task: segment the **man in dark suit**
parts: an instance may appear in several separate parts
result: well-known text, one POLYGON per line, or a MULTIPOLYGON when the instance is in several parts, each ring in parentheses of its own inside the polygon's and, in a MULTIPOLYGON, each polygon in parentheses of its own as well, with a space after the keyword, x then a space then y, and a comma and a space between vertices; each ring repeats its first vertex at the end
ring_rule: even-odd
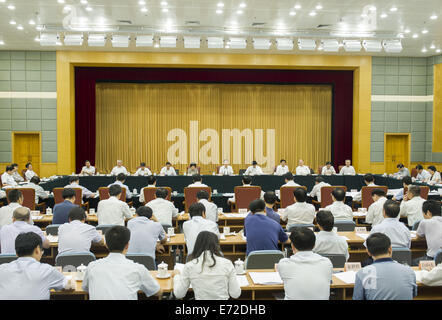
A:
POLYGON ((76 199, 75 195, 76 195, 75 191, 71 188, 65 188, 62 192, 62 196, 64 200, 64 202, 55 205, 53 209, 53 219, 52 223, 55 224, 61 224, 68 223, 69 221, 68 217, 70 212, 72 208, 77 207, 74 203, 76 199))

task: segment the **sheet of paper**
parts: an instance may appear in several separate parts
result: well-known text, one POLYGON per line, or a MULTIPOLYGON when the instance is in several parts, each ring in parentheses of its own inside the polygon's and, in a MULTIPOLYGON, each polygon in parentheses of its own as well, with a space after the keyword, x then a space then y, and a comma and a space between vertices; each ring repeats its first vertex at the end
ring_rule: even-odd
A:
POLYGON ((247 213, 243 214, 237 213, 227 213, 223 215, 228 218, 244 218, 249 214, 247 213))
POLYGON ((353 214, 353 216, 366 216, 367 213, 365 212, 354 211, 353 214))
POLYGON ((347 241, 350 240, 349 238, 345 236, 340 236, 343 238, 347 241))
POLYGON ((402 189, 388 189, 387 194, 388 195, 389 195, 393 196, 401 190, 402 189))
POLYGON ((237 275, 236 277, 238 282, 240 286, 240 287, 244 287, 249 286, 249 283, 246 276, 244 275, 237 275))
POLYGON ((234 193, 223 193, 222 195, 225 197, 233 197, 234 195, 234 193))
POLYGON ((354 284, 355 282, 355 278, 356 272, 354 271, 346 271, 348 272, 343 272, 332 274, 336 277, 342 281, 348 284, 354 284))
POLYGON ((38 220, 43 219, 43 216, 32 216, 33 221, 34 220, 38 220))
POLYGON ((52 235, 48 235, 46 236, 49 241, 54 243, 58 242, 58 236, 52 235))
POLYGON ((270 285, 275 284, 283 284, 283 282, 279 275, 279 273, 275 272, 250 272, 249 274, 254 284, 270 285))
POLYGON ((412 238, 416 238, 417 236, 417 232, 415 231, 410 231, 411 237, 412 238))
POLYGON ((365 240, 368 238, 369 234, 370 233, 356 233, 356 237, 357 236, 365 240))

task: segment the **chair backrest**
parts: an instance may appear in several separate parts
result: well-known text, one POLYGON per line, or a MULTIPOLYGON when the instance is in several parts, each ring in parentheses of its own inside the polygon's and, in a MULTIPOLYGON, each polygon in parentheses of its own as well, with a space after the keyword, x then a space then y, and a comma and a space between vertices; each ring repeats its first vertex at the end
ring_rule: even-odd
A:
POLYGON ((412 168, 411 171, 411 177, 412 177, 416 178, 418 174, 417 169, 416 168, 412 168))
POLYGON ((101 230, 103 235, 105 235, 108 230, 115 226, 116 225, 112 225, 102 224, 103 225, 98 225, 96 226, 96 230, 101 230))
POLYGON ((0 254, 0 265, 6 263, 8 263, 14 261, 19 258, 14 254, 0 254))
MULTIPOLYGON (((31 188, 7 188, 6 191, 6 195, 8 199, 9 192, 15 189, 20 190, 23 195, 24 200, 22 206, 29 208, 30 210, 34 210, 35 208, 35 189, 31 188)), ((9 199, 8 202, 9 204, 9 199)))
POLYGON ((288 226, 287 232, 292 232, 293 229, 297 227, 303 227, 310 228, 313 232, 314 230, 315 225, 313 224, 290 224, 292 225, 288 226))
POLYGON ((156 267, 154 259, 151 256, 143 254, 132 253, 128 253, 127 255, 126 253, 126 258, 131 260, 135 262, 143 265, 150 271, 156 270, 156 267))
POLYGON ((221 166, 216 166, 216 167, 215 171, 216 169, 215 173, 218 174, 219 174, 219 169, 220 171, 221 166))
POLYGON ((320 188, 321 196, 321 208, 325 208, 327 206, 332 204, 333 202, 332 196, 331 194, 333 191, 334 190, 338 188, 342 189, 346 192, 347 191, 347 187, 345 186, 324 186, 320 188))
POLYGON ((387 193, 388 189, 388 187, 386 186, 363 186, 361 190, 362 206, 363 208, 367 208, 368 210, 369 206, 373 203, 372 195, 371 194, 373 190, 377 189, 381 189, 387 193))
POLYGON ((344 166, 345 165, 339 165, 338 168, 339 171, 338 174, 340 171, 344 166))
POLYGON ((441 249, 437 251, 434 257, 435 263, 437 265, 441 263, 442 263, 442 247, 441 249))
MULTIPOLYGON (((54 188, 53 191, 54 196, 54 200, 55 204, 57 204, 63 202, 64 200, 62 196, 62 191, 63 193, 64 188, 54 188)), ((74 203, 79 206, 83 205, 82 204, 82 189, 80 188, 72 188, 75 192, 76 193, 75 198, 76 196, 75 201, 74 203)))
MULTIPOLYGON (((110 197, 109 191, 109 187, 101 187, 97 190, 99 191, 99 196, 100 200, 102 200, 109 199, 110 197)), ((122 191, 120 199, 122 201, 126 201, 126 189, 121 187, 122 191)))
POLYGON ((188 212, 189 206, 196 202, 197 202, 196 194, 200 191, 203 190, 207 191, 209 194, 209 199, 210 201, 211 193, 211 187, 185 187, 184 190, 185 208, 185 212, 188 212))
POLYGON ((335 220, 334 225, 334 227, 336 227, 338 232, 346 231, 350 231, 351 232, 355 230, 356 224, 353 220, 335 220))
MULTIPOLYGON (((420 190, 420 197, 427 200, 428 199, 428 195, 430 190, 429 186, 419 186, 420 190)), ((404 187, 404 194, 406 194, 408 190, 408 187, 404 187)))
POLYGON ((239 169, 239 175, 244 175, 244 174, 246 171, 246 169, 239 169))
POLYGON ((250 202, 256 199, 259 199, 261 195, 261 187, 257 186, 235 186, 234 189, 236 208, 236 210, 240 209, 249 208, 249 206, 250 202))
POLYGON ((345 254, 323 254, 321 253, 320 255, 327 258, 332 262, 333 268, 342 268, 344 267, 346 262, 346 258, 345 254))
POLYGON ((62 190, 63 192, 64 188, 53 188, 52 193, 53 191, 54 196, 54 200, 55 204, 62 203, 64 200, 62 196, 62 190))
POLYGON ((308 189, 304 186, 284 186, 280 187, 280 204, 281 208, 286 208, 286 207, 295 203, 294 196, 294 190, 298 188, 302 188, 306 190, 308 189))
POLYGON ((412 256, 411 251, 409 248, 401 247, 393 247, 392 250, 392 259, 402 264, 406 264, 410 266, 411 266, 412 262, 412 256))
POLYGON ((254 251, 250 252, 246 259, 245 264, 245 269, 274 269, 275 264, 285 257, 282 252, 278 250, 263 250, 261 251, 254 251))
POLYGON ((155 199, 155 194, 157 189, 160 188, 166 189, 168 193, 166 199, 166 200, 171 201, 171 197, 172 189, 169 187, 151 187, 147 188, 147 187, 143 189, 145 203, 147 203, 155 199))
POLYGON ((22 177, 26 180, 26 173, 27 169, 22 169, 21 173, 22 177))
POLYGON ((61 253, 56 256, 55 262, 56 266, 66 267, 67 266, 73 266, 76 268, 82 264, 87 267, 89 263, 96 260, 96 258, 94 254, 90 252, 64 252, 66 253, 61 253))
POLYGON ((51 224, 47 226, 45 230, 46 232, 46 234, 51 235, 56 235, 54 236, 58 235, 58 230, 61 224, 51 224))

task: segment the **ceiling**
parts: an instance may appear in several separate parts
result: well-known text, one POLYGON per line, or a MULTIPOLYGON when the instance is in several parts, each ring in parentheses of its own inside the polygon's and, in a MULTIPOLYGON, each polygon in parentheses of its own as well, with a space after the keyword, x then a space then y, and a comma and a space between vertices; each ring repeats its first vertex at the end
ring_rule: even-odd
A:
POLYGON ((264 53, 295 54, 303 53, 312 54, 346 54, 406 56, 427 56, 438 55, 442 46, 442 9, 441 0, 374 0, 370 1, 360 0, 242 0, 165 0, 144 0, 145 4, 139 4, 139 0, 86 0, 59 0, 0 0, 0 46, 0 50, 72 50, 190 52, 264 53), (109 40, 104 47, 89 47, 86 40, 82 46, 66 46, 61 44, 53 47, 42 46, 35 39, 40 37, 40 33, 58 33, 62 38, 66 34, 79 34, 78 30, 82 30, 85 38, 91 33, 106 33, 109 39, 113 34, 127 35, 134 39, 138 35, 154 35, 156 44, 160 36, 178 35, 177 48, 136 47, 134 40, 130 42, 129 48, 113 48, 109 40), (383 51, 375 54, 367 53, 364 49, 356 53, 345 52, 341 46, 338 53, 329 53, 322 51, 300 51, 296 44, 299 37, 317 40, 318 45, 321 39, 336 39, 340 41, 351 39, 373 39, 384 40, 401 39, 403 48, 400 54, 390 54, 383 51), (206 36, 222 36, 227 42, 230 37, 246 37, 248 41, 247 49, 207 49, 206 36), (267 38, 273 41, 277 38, 289 38, 295 41, 294 49, 289 51, 279 51, 273 43, 269 50, 257 50, 252 47, 252 38, 267 38), (201 49, 184 49, 182 35, 202 36, 201 49), (223 3, 222 7, 218 5, 219 1, 223 3), (313 10, 317 15, 310 15, 313 10), (398 10, 392 11, 392 6, 398 10), (415 33, 418 37, 412 38, 415 33), (424 47, 427 51, 421 52, 424 47))

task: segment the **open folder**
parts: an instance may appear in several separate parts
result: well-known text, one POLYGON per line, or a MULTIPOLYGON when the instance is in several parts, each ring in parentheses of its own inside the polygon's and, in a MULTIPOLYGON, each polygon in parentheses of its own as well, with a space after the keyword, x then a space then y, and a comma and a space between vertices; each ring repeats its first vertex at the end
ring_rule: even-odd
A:
POLYGON ((249 276, 250 276, 254 284, 268 285, 283 284, 283 282, 279 275, 279 273, 275 272, 249 272, 249 276))

